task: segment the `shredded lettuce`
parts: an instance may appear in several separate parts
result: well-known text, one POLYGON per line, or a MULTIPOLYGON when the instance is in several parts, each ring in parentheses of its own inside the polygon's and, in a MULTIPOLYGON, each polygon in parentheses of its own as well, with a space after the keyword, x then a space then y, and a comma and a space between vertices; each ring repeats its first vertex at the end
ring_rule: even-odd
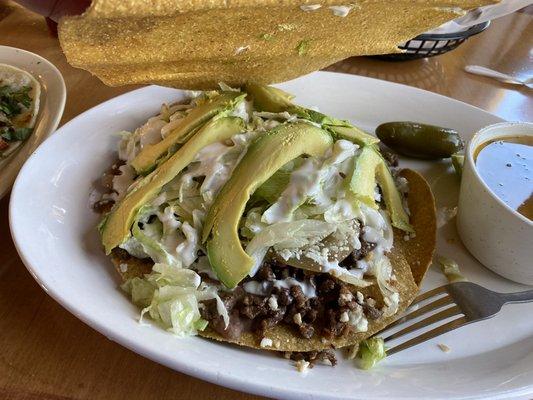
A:
POLYGON ((437 260, 441 267, 442 271, 450 283, 468 281, 468 280, 461 272, 457 263, 453 260, 449 258, 442 256, 437 256, 437 260))
POLYGON ((279 197, 286 187, 290 179, 291 173, 292 172, 288 171, 279 170, 275 173, 254 192, 254 197, 266 200, 270 204, 274 203, 279 197))
POLYGON ((306 159, 299 168, 292 172, 289 183, 280 195, 278 200, 269 207, 264 213, 262 219, 264 223, 271 224, 281 222, 287 222, 291 220, 294 212, 307 198, 309 194, 314 188, 315 185, 319 185, 318 178, 318 166, 319 160, 315 159, 306 159))
POLYGON ((186 336, 195 335, 207 326, 207 322, 200 317, 199 302, 215 298, 217 302, 217 309, 227 325, 229 321, 229 317, 225 308, 214 287, 208 287, 201 283, 201 277, 192 270, 173 267, 159 263, 154 265, 152 272, 141 278, 136 277, 127 281, 122 285, 122 289, 130 295, 134 304, 144 308, 141 313, 141 320, 146 313, 155 321, 162 325, 165 329, 179 336, 186 336))
POLYGON ((294 248, 298 248, 316 243, 323 239, 335 231, 335 225, 323 221, 307 219, 297 221, 276 223, 266 227, 256 234, 246 247, 246 252, 255 259, 254 271, 260 266, 269 248, 273 247, 278 250, 294 248))
POLYGON ((251 132, 235 135, 229 143, 218 142, 203 148, 188 167, 162 188, 160 194, 140 210, 136 218, 136 223, 132 229, 133 237, 120 246, 136 256, 149 257, 156 262, 182 267, 189 267, 197 260, 199 251, 203 249, 200 240, 200 234, 205 216, 217 193, 231 175, 233 169, 255 134, 251 132), (144 224, 142 229, 138 226, 139 221, 144 224))
POLYGON ((386 357, 386 350, 383 339, 380 337, 375 337, 375 336, 362 341, 359 345, 357 356, 359 359, 359 365, 361 369, 367 370, 373 368, 378 362, 386 357))
POLYGON ((240 230, 241 235, 245 238, 251 239, 265 228, 267 224, 261 221, 261 217, 264 210, 260 207, 254 207, 248 211, 245 218, 243 218, 244 223, 240 230))
MULTIPOLYGON (((374 275, 385 299, 384 316, 396 312, 399 296, 393 285, 394 278, 391 265, 385 254, 392 247, 392 228, 386 214, 354 203, 349 196, 347 185, 348 176, 361 152, 359 146, 351 141, 341 139, 335 141, 330 150, 322 157, 300 157, 286 164, 257 189, 248 203, 240 224, 240 234, 247 253, 254 258, 255 266, 249 275, 253 276, 269 251, 287 260, 303 260, 312 264, 318 271, 330 274, 359 287, 371 284, 363 279, 367 275, 374 275), (359 238, 360 223, 365 240, 377 245, 371 256, 359 261, 351 269, 338 264, 349 252, 362 247, 359 238)), ((156 263, 151 273, 143 277, 129 280, 123 286, 134 302, 143 308, 142 315, 148 315, 167 329, 180 336, 194 334, 208 325, 200 316, 200 302, 207 299, 216 299, 218 313, 229 323, 229 316, 217 292, 218 288, 202 283, 196 270, 213 274, 200 237, 206 214, 254 138, 277 125, 290 123, 303 118, 323 127, 352 127, 349 123, 326 116, 318 112, 301 108, 279 113, 253 112, 253 103, 242 99, 233 109, 225 111, 216 117, 231 115, 239 117, 248 122, 246 130, 225 141, 211 144, 198 152, 192 162, 163 187, 159 194, 138 212, 132 231, 132 237, 120 246, 137 258, 149 257, 156 263)), ((156 142, 178 127, 191 108, 219 94, 208 91, 185 105, 163 106, 159 115, 150 119, 134 132, 124 132, 119 147, 120 158, 128 162, 145 146, 156 142)), ((362 312, 353 312, 348 316, 352 324, 365 331, 367 322, 362 312)), ((116 181, 125 190, 136 190, 138 179, 128 186, 129 174, 116 181)), ((366 351, 372 353, 376 345, 369 341, 366 351)), ((221 88, 226 91, 234 89, 222 83, 221 88)))
MULTIPOLYGON (((148 234, 144 230, 140 228, 138 223, 135 223, 132 229, 133 238, 137 240, 140 245, 145 253, 156 262, 160 263, 175 264, 177 260, 169 254, 160 242, 160 238, 154 237, 148 234)), ((157 225, 153 223, 151 224, 145 224, 144 226, 148 227, 157 225)))
POLYGON ((291 173, 289 182, 277 200, 263 213, 263 221, 269 224, 294 220, 294 211, 305 205, 304 212, 309 215, 317 215, 322 214, 335 203, 336 198, 341 192, 341 185, 343 178, 345 166, 355 154, 358 146, 345 140, 339 140, 333 145, 331 150, 325 158, 312 158, 306 159, 291 173))

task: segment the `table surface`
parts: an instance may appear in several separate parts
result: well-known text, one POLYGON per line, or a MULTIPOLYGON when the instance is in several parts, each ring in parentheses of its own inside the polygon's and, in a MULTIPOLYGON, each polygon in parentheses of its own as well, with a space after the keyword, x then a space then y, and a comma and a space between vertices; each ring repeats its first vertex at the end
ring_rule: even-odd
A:
MULTIPOLYGON (((0 202, 0 236, 3 244, 0 253, 0 369, 0 399, 128 399, 169 398, 191 399, 204 398, 231 399, 251 399, 256 397, 213 385, 173 371, 144 358, 120 346, 82 323, 48 296, 31 277, 20 260, 10 237, 8 221, 8 194, 0 202)), ((500 83, 491 79, 467 74, 463 69, 465 65, 476 64, 524 77, 532 73, 533 51, 529 48, 533 34, 533 8, 529 8, 495 21, 487 31, 469 40, 453 52, 431 59, 391 63, 368 58, 355 57, 330 66, 330 70, 368 76, 406 84, 445 95, 479 107, 508 120, 533 121, 533 104, 530 90, 500 83)), ((57 66, 64 76, 68 93, 62 124, 95 105, 132 89, 132 87, 113 88, 107 87, 88 73, 68 65, 60 49, 57 39, 50 34, 43 18, 31 13, 12 3, 0 0, 0 44, 26 49, 45 57, 57 66)))

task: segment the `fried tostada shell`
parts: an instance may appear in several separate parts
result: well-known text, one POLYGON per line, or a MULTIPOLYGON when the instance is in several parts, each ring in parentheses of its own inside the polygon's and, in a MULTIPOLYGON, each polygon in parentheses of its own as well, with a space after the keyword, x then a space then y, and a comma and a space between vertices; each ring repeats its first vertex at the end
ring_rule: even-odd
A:
MULTIPOLYGON (((405 241, 405 232, 394 229, 394 244, 393 251, 388 254, 396 277, 394 284, 400 295, 400 301, 398 311, 393 315, 375 320, 368 320, 368 330, 328 340, 315 335, 310 339, 305 339, 300 336, 290 327, 281 324, 274 327, 265 332, 264 336, 272 340, 273 345, 267 348, 259 346, 262 338, 252 332, 244 332, 238 340, 228 340, 208 327, 204 331, 198 332, 200 336, 220 341, 229 342, 242 346, 280 351, 308 352, 354 345, 384 328, 398 318, 416 297, 422 280, 431 262, 436 244, 436 217, 434 197, 428 184, 420 174, 412 170, 404 169, 401 174, 409 183, 408 203, 410 212, 410 221, 417 235, 405 241)), ((115 249, 111 255, 111 259, 121 277, 124 280, 150 273, 153 263, 150 259, 141 260, 131 256, 124 251, 115 249)), ((363 288, 353 288, 353 292, 360 291, 366 297, 373 297, 379 306, 383 306, 383 297, 374 279, 373 285, 363 288)))

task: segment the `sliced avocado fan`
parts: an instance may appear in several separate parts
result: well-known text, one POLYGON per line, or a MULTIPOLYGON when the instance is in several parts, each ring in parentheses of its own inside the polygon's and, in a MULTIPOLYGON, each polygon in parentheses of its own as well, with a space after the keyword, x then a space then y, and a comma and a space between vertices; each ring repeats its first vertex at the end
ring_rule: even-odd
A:
POLYGON ((294 97, 294 96, 280 89, 265 85, 250 83, 245 84, 245 91, 253 96, 254 105, 257 110, 276 113, 292 110, 296 106, 291 101, 294 97))
POLYGON ((400 193, 397 188, 393 177, 385 161, 373 146, 365 146, 356 160, 352 173, 347 179, 349 190, 349 195, 357 202, 363 203, 370 207, 377 209, 379 208, 374 198, 375 194, 376 180, 381 190, 385 204, 390 216, 392 225, 397 228, 409 232, 414 232, 413 228, 409 223, 409 218, 403 206, 400 193))
POLYGON ((379 187, 380 186, 387 210, 390 216, 392 225, 401 230, 408 232, 415 232, 409 222, 409 218, 403 206, 401 197, 396 185, 393 177, 389 169, 384 160, 380 157, 381 161, 377 166, 376 174, 379 187))
POLYGON ((275 113, 286 112, 297 115, 302 119, 306 119, 321 125, 323 129, 327 130, 337 139, 345 139, 363 146, 379 143, 379 139, 369 134, 354 126, 347 121, 334 118, 313 110, 308 109, 297 105, 292 102, 294 96, 277 88, 269 86, 252 83, 248 83, 245 87, 246 92, 252 96, 255 108, 261 111, 271 112, 275 113))
POLYGON ((245 130, 244 120, 236 117, 224 117, 210 121, 204 126, 167 160, 146 177, 113 208, 106 218, 100 229, 105 250, 107 255, 131 236, 131 228, 136 215, 141 207, 158 195, 162 187, 170 181, 193 161, 197 153, 204 147, 216 142, 223 141, 245 130))
POLYGON ((382 160, 382 159, 371 147, 367 146, 368 147, 363 147, 360 154, 355 161, 355 165, 349 178, 349 188, 352 195, 356 201, 359 201, 373 208, 377 209, 378 207, 375 201, 376 173, 376 169, 382 160))
POLYGON ((378 144, 380 140, 376 137, 369 134, 354 126, 346 126, 324 125, 325 129, 332 132, 333 135, 338 139, 342 139, 347 140, 362 146, 368 146, 378 144))
POLYGON ((131 165, 139 175, 145 175, 153 170, 158 164, 171 155, 180 144, 185 143, 194 132, 197 129, 210 119, 222 112, 233 108, 244 99, 245 94, 238 92, 222 92, 221 94, 192 109, 181 121, 178 127, 172 131, 162 140, 152 145, 145 146, 139 154, 132 160, 131 165))
POLYGON ((264 134, 253 142, 216 198, 208 213, 203 230, 203 242, 207 241, 207 251, 210 263, 222 283, 229 288, 235 287, 245 276, 249 274, 254 264, 254 260, 246 253, 242 247, 238 232, 238 226, 250 196, 281 167, 288 162, 304 154, 311 156, 321 156, 328 150, 333 143, 332 136, 323 130, 305 122, 299 122, 281 125, 264 134))

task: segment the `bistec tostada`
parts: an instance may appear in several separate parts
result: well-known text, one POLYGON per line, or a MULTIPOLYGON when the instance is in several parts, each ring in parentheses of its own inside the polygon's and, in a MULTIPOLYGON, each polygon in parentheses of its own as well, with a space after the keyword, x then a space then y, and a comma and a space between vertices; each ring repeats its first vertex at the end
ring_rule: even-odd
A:
POLYGON ((274 87, 249 84, 240 91, 221 84, 222 90, 192 95, 185 103, 164 105, 159 113, 133 132, 123 132, 118 148, 118 161, 104 174, 103 183, 108 190, 94 207, 105 215, 99 227, 106 254, 110 256, 135 304, 143 308, 142 313, 177 335, 195 335, 267 350, 298 352, 315 352, 357 344, 392 322, 413 301, 435 248, 435 209, 433 196, 425 180, 415 171, 397 169, 397 160, 379 147, 379 140, 346 122, 294 104, 290 95, 274 87))

